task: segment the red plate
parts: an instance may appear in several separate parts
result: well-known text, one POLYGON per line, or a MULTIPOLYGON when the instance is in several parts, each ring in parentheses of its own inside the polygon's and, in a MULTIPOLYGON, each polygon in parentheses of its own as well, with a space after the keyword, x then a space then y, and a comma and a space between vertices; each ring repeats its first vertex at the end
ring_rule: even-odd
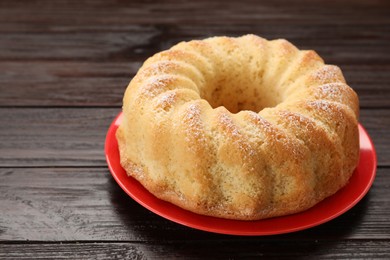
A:
POLYGON ((131 177, 128 177, 125 171, 120 164, 119 153, 115 133, 122 119, 122 113, 120 113, 110 126, 106 137, 105 150, 108 166, 114 178, 123 190, 141 205, 155 213, 165 218, 180 224, 197 229, 216 233, 236 235, 269 235, 287 233, 301 230, 316 226, 331 220, 344 213, 358 203, 368 191, 374 181, 377 163, 376 154, 372 141, 364 128, 359 124, 360 142, 360 162, 349 182, 345 187, 332 196, 326 199, 310 209, 303 212, 291 215, 256 221, 248 221, 230 220, 200 215, 191 212, 178 207, 170 203, 160 200, 150 193, 137 181, 131 177))

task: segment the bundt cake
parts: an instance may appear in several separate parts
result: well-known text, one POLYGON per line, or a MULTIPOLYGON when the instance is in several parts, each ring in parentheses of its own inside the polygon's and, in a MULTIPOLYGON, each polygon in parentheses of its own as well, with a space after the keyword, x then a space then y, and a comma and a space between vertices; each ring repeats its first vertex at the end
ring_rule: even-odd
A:
POLYGON ((301 212, 313 206, 346 185, 358 162, 359 155, 358 118, 359 108, 357 95, 346 83, 339 67, 326 65, 316 52, 309 50, 299 50, 288 41, 281 39, 269 41, 254 35, 246 35, 238 38, 217 37, 180 43, 147 59, 127 88, 123 102, 123 120, 116 133, 122 166, 130 176, 136 179, 149 191, 157 197, 190 211, 205 215, 238 220, 255 220, 301 212))

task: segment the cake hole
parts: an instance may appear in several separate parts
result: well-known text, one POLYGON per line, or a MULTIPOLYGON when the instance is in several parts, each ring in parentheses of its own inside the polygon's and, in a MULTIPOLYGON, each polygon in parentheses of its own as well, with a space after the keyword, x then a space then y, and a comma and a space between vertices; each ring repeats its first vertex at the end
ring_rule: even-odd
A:
POLYGON ((205 93, 201 93, 201 97, 208 101, 213 108, 223 106, 232 113, 237 113, 243 110, 249 110, 257 113, 266 108, 273 107, 284 101, 283 98, 280 94, 280 86, 278 86, 278 78, 271 78, 273 77, 272 73, 267 73, 263 68, 256 65, 256 61, 249 62, 245 57, 241 57, 241 61, 237 59, 233 61, 233 58, 227 58, 226 62, 222 64, 217 64, 217 67, 223 67, 215 72, 215 77, 211 82, 207 82, 205 88, 204 86, 205 93))
POLYGON ((264 109, 264 108, 273 107, 277 105, 283 101, 279 93, 275 90, 275 86, 266 86, 257 80, 246 75, 234 77, 227 76, 223 79, 218 81, 217 85, 206 87, 205 89, 212 89, 201 97, 207 100, 213 108, 223 106, 232 113, 234 114, 244 110, 249 110, 257 113, 264 109))

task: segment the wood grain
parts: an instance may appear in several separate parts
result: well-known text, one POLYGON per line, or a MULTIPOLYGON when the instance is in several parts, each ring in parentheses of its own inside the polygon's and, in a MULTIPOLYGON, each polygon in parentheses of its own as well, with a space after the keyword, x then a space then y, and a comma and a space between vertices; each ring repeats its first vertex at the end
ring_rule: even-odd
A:
MULTIPOLYGON (((229 239, 239 242, 245 238, 213 234, 188 228, 164 219, 150 212, 135 202, 119 187, 106 168, 0 168, 0 237, 0 241, 132 241, 147 242, 197 240, 212 240, 229 239)), ((334 239, 390 239, 390 227, 387 222, 390 214, 390 197, 386 196, 390 179, 390 168, 380 168, 377 173, 377 177, 368 195, 350 211, 330 222, 305 231, 283 235, 272 237, 276 240, 334 239)))
POLYGON ((204 26, 187 26, 183 25, 171 26, 152 26, 135 28, 125 31, 114 32, 116 31, 104 32, 99 31, 85 32, 62 32, 16 33, 8 32, 3 34, 0 43, 0 60, 11 61, 48 61, 68 60, 101 61, 107 60, 114 61, 144 60, 151 55, 157 52, 168 48, 181 41, 220 35, 237 36, 250 33, 257 34, 268 39, 284 38, 289 40, 301 49, 314 49, 329 63, 341 65, 345 64, 372 65, 382 65, 390 63, 390 53, 386 51, 390 41, 388 34, 382 33, 390 30, 390 25, 366 26, 345 26, 338 28, 327 26, 295 26, 291 25, 281 26, 263 25, 237 26, 229 29, 219 26, 207 26, 206 31, 204 26))
MULTIPOLYGON (((120 108, 0 108, 0 116, 2 123, 0 127, 0 167, 25 166, 106 166, 104 151, 105 136, 109 126, 117 114, 120 112, 120 108)), ((378 155, 378 162, 380 166, 390 166, 390 131, 390 119, 386 111, 382 109, 361 110, 361 116, 360 120, 367 129, 373 139, 378 155)))
POLYGON ((65 108, 61 109, 38 109, 20 108, 15 109, 9 108, 7 109, 0 109, 0 117, 2 120, 0 127, 0 166, 105 166, 104 144, 105 136, 109 126, 121 109, 91 109, 78 108, 69 109, 65 108))
POLYGON ((0 245, 0 259, 24 259, 28 258, 41 259, 156 259, 236 259, 239 251, 241 257, 238 258, 253 259, 263 258, 270 259, 339 259, 387 259, 390 255, 389 243, 386 241, 364 240, 342 241, 337 242, 322 240, 297 241, 291 240, 283 240, 276 242, 272 240, 262 239, 253 239, 243 240, 238 242, 233 239, 228 239, 217 241, 184 241, 173 243, 162 242, 143 244, 129 242, 113 243, 104 243, 40 244, 20 244, 0 245), (277 243, 279 250, 275 250, 275 243, 277 243), (211 246, 214 250, 209 250, 211 246))
POLYGON ((29 31, 42 30, 62 30, 70 28, 77 30, 83 29, 96 30, 102 30, 116 28, 126 28, 134 24, 148 25, 152 23, 173 25, 178 24, 198 24, 202 25, 217 24, 229 27, 233 25, 241 25, 273 23, 284 26, 291 24, 317 25, 326 24, 332 27, 348 24, 366 25, 389 24, 388 15, 389 2, 385 0, 374 1, 366 0, 329 1, 323 0, 318 1, 314 4, 306 0, 290 1, 286 0, 260 1, 247 0, 239 1, 211 1, 206 0, 192 1, 176 1, 172 0, 158 1, 108 1, 100 0, 91 2, 87 1, 62 1, 54 3, 48 3, 44 1, 9 1, 1 1, 0 16, 0 27, 2 31, 16 30, 16 29, 29 31))

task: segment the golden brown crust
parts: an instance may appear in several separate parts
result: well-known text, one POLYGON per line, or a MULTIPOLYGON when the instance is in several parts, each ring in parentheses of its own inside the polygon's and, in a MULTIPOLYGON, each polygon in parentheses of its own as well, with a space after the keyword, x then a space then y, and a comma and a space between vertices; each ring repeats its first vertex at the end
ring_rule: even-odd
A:
POLYGON ((253 220, 285 215, 306 210, 337 191, 347 183, 358 161, 359 155, 358 124, 359 106, 357 94, 347 85, 340 69, 332 65, 325 65, 322 59, 313 51, 301 51, 286 40, 268 41, 253 34, 237 38, 219 37, 181 43, 148 59, 128 86, 123 101, 123 121, 117 132, 121 164, 128 174, 137 180, 157 197, 196 213, 230 219, 253 220))

